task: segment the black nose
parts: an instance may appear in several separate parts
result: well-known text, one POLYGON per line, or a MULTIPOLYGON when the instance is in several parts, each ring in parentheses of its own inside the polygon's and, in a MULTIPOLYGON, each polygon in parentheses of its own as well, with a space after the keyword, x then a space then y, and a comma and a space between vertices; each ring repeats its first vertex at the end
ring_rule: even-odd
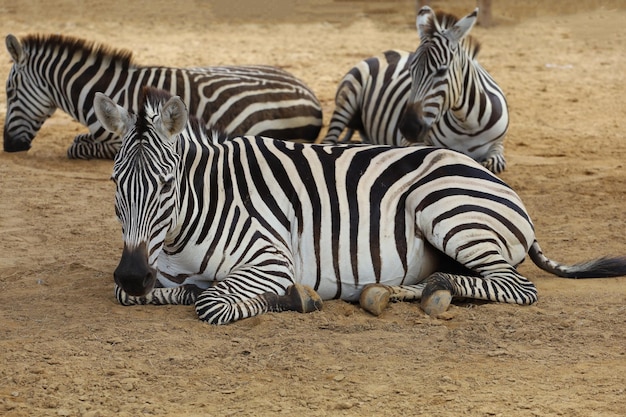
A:
POLYGON ((155 271, 148 265, 148 260, 146 246, 144 243, 135 248, 130 249, 125 245, 120 262, 114 273, 114 280, 125 292, 132 296, 144 296, 153 289, 155 283, 156 277, 155 271))
POLYGON ((12 137, 8 134, 6 130, 4 132, 4 141, 3 143, 5 152, 15 152, 28 151, 31 146, 31 141, 24 139, 17 139, 12 137))
POLYGON ((400 132, 408 142, 422 142, 427 132, 427 128, 419 116, 418 112, 412 107, 407 107, 403 113, 399 125, 400 132))

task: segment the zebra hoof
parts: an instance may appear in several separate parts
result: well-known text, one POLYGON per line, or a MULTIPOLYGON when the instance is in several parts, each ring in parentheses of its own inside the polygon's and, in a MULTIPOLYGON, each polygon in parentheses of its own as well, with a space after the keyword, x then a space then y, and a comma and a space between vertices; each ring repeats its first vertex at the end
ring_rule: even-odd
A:
POLYGON ((380 316, 389 303, 391 293, 386 286, 379 284, 370 284, 365 287, 362 292, 359 299, 360 305, 363 309, 376 316, 380 316))
POLYGON ((420 306, 425 313, 433 317, 437 317, 443 314, 448 308, 452 300, 452 296, 450 292, 446 290, 437 290, 430 294, 426 297, 422 298, 420 306))
POLYGON ((287 289, 287 297, 291 300, 292 304, 293 310, 302 313, 308 313, 321 310, 323 305, 323 301, 317 292, 310 287, 300 284, 294 284, 287 289))

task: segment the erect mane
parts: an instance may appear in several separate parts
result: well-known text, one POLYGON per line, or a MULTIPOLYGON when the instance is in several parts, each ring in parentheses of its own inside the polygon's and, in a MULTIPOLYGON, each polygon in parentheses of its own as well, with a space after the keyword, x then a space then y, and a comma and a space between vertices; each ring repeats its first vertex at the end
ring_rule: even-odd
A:
MULTIPOLYGON (((470 35, 467 35, 460 43, 461 45, 473 59, 478 55, 480 48, 480 44, 478 40, 470 35)), ((447 29, 453 26, 460 20, 454 15, 441 11, 437 11, 435 14, 438 22, 441 29, 447 29)), ((429 20, 428 24, 425 25, 424 30, 429 36, 433 36, 436 32, 436 27, 433 25, 431 20, 429 20)))
MULTIPOLYGON (((138 113, 138 130, 140 131, 147 128, 146 124, 148 115, 146 110, 150 109, 154 110, 158 109, 166 103, 172 96, 168 91, 151 86, 144 86, 141 91, 140 107, 138 113)), ((201 132, 206 132, 204 122, 192 114, 189 114, 189 123, 193 132, 197 137, 201 137, 201 132)))
POLYGON ((65 35, 51 34, 46 35, 40 34, 30 34, 21 38, 21 42, 25 49, 31 51, 41 49, 66 49, 74 53, 79 53, 107 57, 120 63, 125 69, 133 65, 132 51, 125 49, 118 49, 94 42, 79 38, 65 35))

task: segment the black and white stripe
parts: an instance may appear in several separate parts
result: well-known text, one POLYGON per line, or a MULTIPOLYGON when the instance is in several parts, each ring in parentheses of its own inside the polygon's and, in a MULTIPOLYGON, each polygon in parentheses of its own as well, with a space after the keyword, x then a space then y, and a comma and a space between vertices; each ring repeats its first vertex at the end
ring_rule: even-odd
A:
POLYGON ((119 148, 121 139, 102 128, 94 114, 92 103, 96 92, 103 92, 125 108, 138 111, 141 89, 145 84, 164 89, 182 97, 192 114, 206 121, 207 125, 229 134, 261 134, 284 140, 297 139, 312 141, 316 139, 322 124, 321 106, 314 94, 303 82, 282 69, 266 66, 234 66, 191 68, 153 67, 134 65, 130 51, 116 50, 80 39, 55 35, 29 35, 19 40, 14 35, 8 35, 5 41, 13 62, 7 82, 7 110, 4 129, 4 151, 19 151, 28 150, 34 137, 46 119, 59 107, 89 129, 89 133, 77 135, 68 152, 69 158, 113 158, 119 148))
POLYGON ((447 148, 463 152, 496 173, 503 171, 506 164, 503 153, 503 140, 508 128, 508 108, 503 92, 486 70, 475 60, 479 50, 479 43, 468 35, 476 19, 477 10, 460 20, 448 14, 435 13, 427 6, 419 11, 416 23, 421 42, 415 53, 391 50, 378 57, 373 57, 360 62, 347 73, 339 84, 335 99, 336 105, 323 143, 337 143, 342 132, 348 129, 343 141, 350 140, 354 130, 359 131, 362 140, 366 143, 405 146, 415 143, 447 148))
POLYGON ((180 98, 149 88, 137 119, 102 94, 96 96, 95 108, 102 125, 124 135, 122 146, 115 159, 112 178, 116 182, 115 207, 123 229, 124 250, 115 274, 117 300, 124 304, 194 303, 199 317, 211 323, 226 323, 269 311, 312 311, 292 305, 294 284, 313 289, 322 299, 339 298, 354 301, 360 299, 373 312, 364 288, 382 289, 386 299, 421 299, 424 310, 435 315, 446 309, 451 297, 465 297, 528 305, 538 300, 535 286, 515 269, 529 251, 534 262, 551 273, 573 277, 626 275, 626 258, 602 259, 570 267, 546 259, 537 244, 531 220, 517 194, 493 174, 462 153, 431 147, 396 147, 365 145, 320 145, 285 142, 257 136, 224 139, 206 134, 197 120, 190 119, 180 98))

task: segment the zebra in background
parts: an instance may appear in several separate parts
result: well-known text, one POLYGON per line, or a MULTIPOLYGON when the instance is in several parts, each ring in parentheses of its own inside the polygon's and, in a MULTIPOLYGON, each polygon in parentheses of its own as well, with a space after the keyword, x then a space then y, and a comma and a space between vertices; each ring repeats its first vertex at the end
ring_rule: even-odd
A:
POLYGON ((81 39, 57 35, 29 35, 19 40, 10 33, 6 38, 6 45, 13 62, 6 85, 7 109, 4 130, 4 150, 10 152, 29 150, 34 137, 44 122, 58 107, 89 129, 89 133, 77 135, 68 151, 68 157, 85 159, 96 158, 114 159, 122 138, 103 129, 96 118, 93 108, 94 94, 101 91, 126 108, 137 112, 142 85, 152 85, 181 96, 192 113, 206 121, 208 125, 230 134, 262 134, 285 140, 294 139, 312 141, 317 138, 322 124, 321 106, 314 94, 305 84, 284 70, 268 66, 233 66, 194 68, 178 68, 139 66, 133 63, 131 51, 117 50, 81 39))
POLYGON ((476 21, 478 9, 460 20, 451 15, 439 12, 435 14, 427 5, 419 11, 416 22, 420 43, 415 53, 393 50, 385 52, 382 56, 369 58, 359 63, 348 72, 339 84, 335 99, 336 105, 323 143, 337 143, 342 132, 347 129, 343 142, 348 141, 356 129, 365 143, 405 146, 415 143, 447 148, 463 152, 497 174, 505 169, 506 164, 503 152, 503 140, 508 128, 508 108, 504 94, 494 80, 476 59, 480 44, 468 34, 476 21))
POLYGON ((269 311, 292 310, 306 312, 321 308, 322 299, 360 300, 364 309, 379 314, 389 300, 421 299, 421 306, 428 314, 437 315, 446 310, 453 296, 529 305, 538 300, 535 286, 515 270, 527 253, 540 268, 562 277, 602 277, 626 275, 626 258, 604 258, 567 267, 544 256, 535 237, 533 225, 518 195, 488 170, 461 153, 434 147, 405 147, 302 144, 252 136, 229 138, 206 134, 200 121, 190 118, 182 100, 163 91, 147 88, 139 114, 135 117, 102 93, 96 95, 94 107, 103 127, 123 136, 122 146, 115 159, 112 178, 116 185, 115 209, 122 226, 124 249, 115 273, 116 297, 123 304, 194 304, 200 319, 220 325, 269 311))

